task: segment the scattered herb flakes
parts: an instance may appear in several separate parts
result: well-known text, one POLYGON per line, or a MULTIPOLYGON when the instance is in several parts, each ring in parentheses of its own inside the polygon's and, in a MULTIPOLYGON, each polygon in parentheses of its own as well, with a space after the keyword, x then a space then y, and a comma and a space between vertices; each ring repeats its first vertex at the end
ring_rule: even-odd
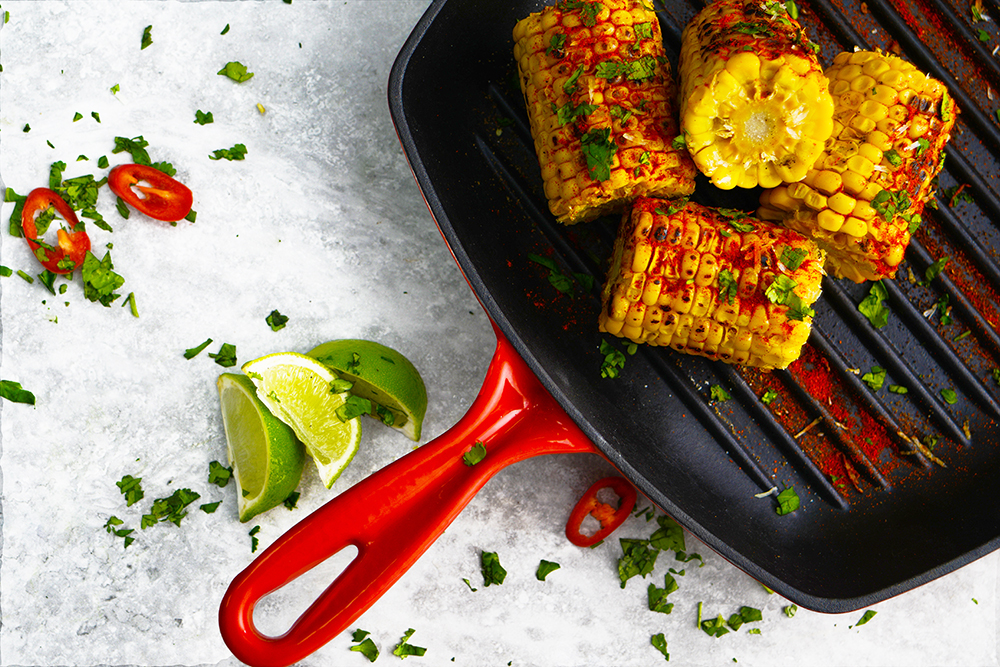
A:
POLYGON ((426 652, 426 648, 412 645, 407 642, 416 631, 411 628, 406 631, 400 641, 394 649, 392 654, 403 659, 408 656, 423 656, 426 652))
POLYGON ((793 487, 788 487, 777 495, 778 506, 775 511, 779 515, 787 515, 797 510, 800 506, 800 500, 793 487))
POLYGON ((790 618, 794 617, 798 610, 798 608, 795 604, 791 604, 784 607, 783 611, 786 616, 790 618))
POLYGON ((651 636, 651 645, 664 655, 665 660, 669 661, 668 645, 664 633, 659 633, 651 636))
POLYGON ((145 150, 148 145, 143 136, 139 136, 131 138, 122 137, 118 136, 114 137, 115 146, 112 150, 113 155, 123 152, 129 153, 134 163, 146 165, 151 165, 151 160, 147 151, 145 150))
POLYGON ((139 315, 135 298, 134 292, 130 292, 126 298, 122 305, 123 307, 128 306, 132 315, 138 319, 139 315))
POLYGON ((82 114, 78 112, 75 112, 73 117, 71 121, 76 122, 83 118, 82 114))
POLYGON ((652 572, 660 550, 651 547, 648 540, 628 538, 620 538, 619 540, 622 550, 622 555, 618 561, 618 570, 621 588, 625 588, 628 580, 636 576, 644 577, 652 572))
POLYGON ((861 618, 853 627, 858 627, 867 624, 878 613, 873 610, 868 610, 864 612, 861 618))
POLYGON ((734 304, 738 291, 738 282, 732 272, 728 268, 724 268, 719 271, 718 277, 719 299, 724 300, 730 304, 734 304))
POLYGON ((215 512, 218 508, 222 501, 215 501, 217 502, 203 504, 198 507, 207 514, 211 514, 215 512))
POLYGON ((468 578, 462 578, 463 582, 467 585, 471 592, 476 592, 478 589, 473 586, 468 578))
POLYGON ((233 468, 223 466, 218 460, 214 460, 209 463, 208 480, 209 484, 214 484, 224 489, 228 484, 233 474, 233 468))
POLYGON ((802 262, 808 257, 809 252, 804 248, 794 248, 786 245, 778 260, 788 269, 792 271, 796 270, 800 267, 802 262))
POLYGON ((908 393, 908 389, 904 386, 895 384, 891 384, 887 386, 887 390, 892 393, 903 395, 908 393))
POLYGON ((237 143, 231 149, 219 149, 213 150, 212 155, 209 156, 209 159, 216 160, 224 159, 230 161, 243 161, 247 152, 248 152, 245 145, 241 143, 237 143))
POLYGON ((758 622, 762 620, 762 612, 758 609, 746 606, 742 606, 738 612, 730 616, 726 623, 733 631, 738 630, 742 625, 747 623, 758 622))
POLYGON ((345 403, 336 409, 335 414, 340 420, 345 422, 365 414, 371 414, 372 410, 372 402, 369 400, 356 395, 351 395, 346 398, 345 403))
POLYGON ((361 653, 365 657, 372 663, 379 657, 379 651, 376 645, 370 637, 367 637, 367 632, 358 630, 352 635, 353 641, 358 642, 353 646, 351 646, 349 650, 361 653), (357 638, 360 632, 364 632, 364 636, 357 638))
POLYGON ((13 274, 13 270, 8 267, 0 265, 0 276, 5 277, 9 277, 13 274))
POLYGON ((209 124, 214 123, 214 118, 212 112, 203 112, 200 110, 196 110, 194 123, 198 124, 203 126, 209 124))
POLYGON ((125 498, 127 507, 133 505, 144 497, 144 492, 141 486, 141 478, 136 478, 130 475, 126 474, 116 484, 125 498))
POLYGON ((140 50, 144 50, 153 43, 152 39, 151 34, 152 25, 147 25, 144 29, 142 34, 140 50))
POLYGON ((272 331, 278 331, 285 327, 289 319, 287 316, 283 315, 277 310, 272 310, 269 315, 266 316, 265 320, 272 331))
POLYGON ((536 571, 536 579, 540 581, 545 581, 548 575, 561 567, 558 563, 542 559, 540 562, 536 571))
POLYGON ((499 585, 503 583, 508 572, 501 566, 497 553, 493 552, 482 551, 481 556, 481 568, 484 581, 484 586, 489 586, 494 584, 499 585))
POLYGON ((887 375, 887 370, 879 366, 873 366, 869 372, 862 375, 861 380, 871 388, 876 391, 882 388, 887 375))
POLYGON ((958 396, 954 389, 947 388, 941 390, 940 394, 942 398, 947 404, 952 405, 956 404, 958 400, 958 396))
POLYGON ((114 272, 110 251, 106 252, 103 258, 99 260, 92 252, 87 250, 81 272, 85 297, 91 301, 98 301, 107 308, 113 301, 121 296, 115 291, 124 284, 124 278, 118 274, 114 272))
POLYGON ((668 516, 664 515, 660 515, 657 519, 659 527, 649 538, 649 545, 654 548, 660 550, 672 550, 678 552, 686 552, 684 533, 682 527, 678 523, 668 516))
POLYGON ((869 293, 858 305, 858 311, 867 318, 874 328, 883 328, 888 322, 889 309, 882 303, 888 296, 887 290, 881 281, 872 282, 869 293))
POLYGON ((600 370, 602 378, 607 378, 612 379, 617 378, 624 366, 625 361, 625 357, 623 353, 605 340, 601 340, 599 351, 603 355, 603 359, 600 370))
POLYGON ((175 490, 170 496, 154 499, 149 514, 144 514, 141 519, 141 528, 145 529, 160 522, 167 521, 179 526, 181 521, 187 514, 187 506, 200 498, 200 494, 186 488, 175 490))
POLYGON ((220 33, 220 35, 224 35, 228 33, 230 29, 230 24, 227 23, 223 29, 220 33))
POLYGON ((125 202, 121 197, 116 197, 116 209, 121 217, 124 219, 128 219, 130 216, 130 210, 125 202))
POLYGON ((30 284, 34 284, 34 278, 22 270, 19 269, 17 272, 17 275, 30 284))
POLYGON ((669 572, 664 574, 664 585, 661 589, 651 582, 647 589, 647 600, 649 610, 660 613, 669 614, 673 611, 674 603, 667 603, 667 596, 679 588, 675 578, 669 572))
POLYGON ((238 83, 246 82, 255 75, 251 72, 248 72, 247 67, 241 63, 236 61, 230 61, 216 74, 228 77, 238 83))
POLYGON ((101 119, 99 113, 95 111, 92 111, 90 116, 96 120, 96 122, 101 123, 101 119))
POLYGON ((251 538, 251 552, 255 553, 259 545, 259 540, 257 536, 261 528, 260 525, 256 525, 247 533, 251 538))
POLYGON ((730 632, 725 619, 720 613, 717 617, 709 620, 702 620, 699 622, 699 626, 707 635, 717 638, 722 637, 730 632))
POLYGON ((134 532, 134 529, 120 528, 116 527, 124 524, 124 522, 113 514, 107 521, 104 526, 105 530, 110 534, 124 538, 124 548, 127 548, 130 544, 134 542, 135 538, 130 534, 134 532))
POLYGON ((761 397, 760 401, 766 405, 769 405, 775 401, 779 396, 778 392, 776 390, 769 388, 765 392, 761 397))
POLYGON ((935 278, 939 276, 950 260, 948 255, 937 260, 928 267, 925 271, 925 279, 921 284, 925 286, 929 285, 935 278))
POLYGON ((486 457, 487 451, 483 441, 476 441, 472 447, 462 455, 463 463, 467 466, 473 466, 479 463, 486 457))
POLYGON ((297 502, 300 496, 300 492, 296 491, 292 491, 283 501, 283 505, 290 511, 296 508, 297 502))
POLYGON ((120 85, 116 83, 116 84, 112 85, 109 89, 112 94, 115 95, 120 91, 120 85))
POLYGON ((710 400, 714 402, 722 402, 730 400, 731 398, 730 394, 720 385, 715 384, 710 386, 710 400))
POLYGON ((183 355, 186 359, 190 360, 202 352, 209 345, 213 342, 213 338, 209 338, 201 344, 196 347, 186 349, 183 355))
POLYGON ((617 149, 616 145, 610 137, 610 128, 596 128, 589 131, 580 138, 581 146, 591 178, 596 181, 607 181, 610 177, 610 168, 617 149))
POLYGON ((236 349, 235 345, 224 342, 217 353, 209 353, 209 357, 215 360, 215 363, 225 368, 235 366, 237 362, 236 349))

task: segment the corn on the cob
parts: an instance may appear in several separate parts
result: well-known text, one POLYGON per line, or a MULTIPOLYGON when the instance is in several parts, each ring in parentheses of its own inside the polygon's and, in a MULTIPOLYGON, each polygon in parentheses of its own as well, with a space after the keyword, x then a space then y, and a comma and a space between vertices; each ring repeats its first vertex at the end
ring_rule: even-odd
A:
POLYGON ((783 185, 761 193, 758 217, 775 220, 812 238, 827 251, 827 270, 834 275, 860 282, 894 276, 927 200, 932 196, 934 179, 940 170, 945 146, 957 117, 957 108, 943 84, 919 72, 911 63, 882 52, 859 51, 839 54, 826 72, 835 101, 835 131, 822 154, 802 182, 783 185))
POLYGON ((815 243, 793 231, 733 210, 711 209, 692 202, 675 203, 641 197, 623 217, 602 295, 603 307, 599 319, 599 330, 642 343, 657 345, 734 364, 766 368, 784 368, 798 357, 810 331, 814 304, 821 290, 823 254, 815 243))
POLYGON ((784 3, 773 0, 715 0, 698 13, 683 31, 679 68, 681 96, 681 128, 696 165, 718 188, 769 186, 801 180, 822 149, 832 130, 833 105, 814 49, 797 20, 797 10, 790 12, 784 3))
POLYGON ((519 21, 513 30, 515 58, 550 210, 561 223, 576 224, 622 208, 635 197, 645 194, 668 197, 682 196, 693 192, 695 169, 685 150, 672 146, 678 132, 674 104, 676 89, 664 51, 657 16, 639 0, 565 0, 519 21))

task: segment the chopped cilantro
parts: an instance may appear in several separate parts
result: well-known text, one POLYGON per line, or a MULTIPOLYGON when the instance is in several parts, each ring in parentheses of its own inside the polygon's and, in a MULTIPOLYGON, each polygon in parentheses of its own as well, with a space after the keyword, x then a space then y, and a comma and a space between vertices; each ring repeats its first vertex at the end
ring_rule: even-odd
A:
POLYGON ((616 145, 610 138, 610 128, 596 128, 589 131, 581 137, 581 145, 591 179, 598 181, 604 181, 610 179, 610 168, 616 152, 616 145))
POLYGON ((578 117, 587 117, 597 110, 597 105, 582 103, 575 106, 571 99, 564 106, 556 108, 553 104, 559 124, 564 125, 574 122, 578 117))
POLYGON ((721 637, 729 633, 729 629, 723 616, 720 613, 716 618, 700 621, 699 626, 704 632, 710 636, 717 638, 721 637))
POLYGON ((233 61, 226 64, 217 74, 225 76, 239 83, 243 83, 254 76, 253 72, 248 72, 247 67, 241 63, 233 61))
POLYGON ((107 308, 113 301, 121 296, 115 291, 122 286, 125 279, 113 271, 113 265, 109 251, 105 253, 104 258, 99 260, 89 249, 86 253, 81 272, 85 297, 91 301, 98 301, 107 308))
POLYGON ((905 386, 893 384, 887 385, 887 390, 892 393, 903 395, 908 393, 908 389, 905 386))
POLYGON ((742 606, 738 613, 732 614, 726 623, 733 631, 737 631, 745 623, 757 622, 762 620, 762 615, 761 610, 746 606, 742 606))
POLYGON ((650 642, 652 646, 664 655, 665 660, 669 661, 668 645, 664 633, 659 633, 651 636, 650 642))
POLYGON ((276 332, 285 327, 289 318, 287 316, 283 315, 277 310, 272 310, 269 315, 266 316, 265 320, 271 329, 271 330, 276 332))
POLYGON ((881 328, 887 325, 889 310, 882 302, 888 297, 887 290, 881 281, 872 282, 868 295, 858 304, 858 311, 867 318, 874 328, 881 328))
POLYGON ((571 94, 575 91, 578 80, 584 70, 584 66, 582 63, 567 80, 563 85, 563 89, 566 94, 571 94))
POLYGON ((787 268, 792 271, 797 270, 801 265, 805 258, 808 257, 809 251, 804 248, 794 248, 786 246, 779 257, 779 261, 787 268))
POLYGON ((191 348, 186 349, 183 356, 187 359, 192 359, 205 349, 209 345, 213 342, 213 338, 208 338, 207 340, 198 346, 191 348))
POLYGON ((565 33, 557 33, 552 35, 549 45, 546 50, 546 54, 550 56, 556 55, 557 57, 561 57, 567 36, 565 33))
POLYGON ((230 29, 230 24, 227 23, 223 29, 220 33, 220 35, 224 35, 228 33, 230 29))
POLYGON ((720 299, 730 304, 734 304, 738 289, 738 283, 730 269, 725 268, 720 270, 718 275, 719 293, 720 299))
POLYGON ((245 145, 241 143, 237 143, 232 148, 226 149, 219 149, 213 150, 212 155, 209 156, 209 159, 216 160, 225 159, 231 161, 240 161, 244 160, 247 153, 248 152, 245 145))
POLYGON ((235 345, 224 342, 217 353, 209 353, 209 357, 215 360, 215 363, 224 367, 230 367, 235 366, 237 362, 236 349, 235 345))
POLYGON ((55 295, 56 291, 54 285, 56 274, 49 270, 45 270, 38 274, 37 275, 39 281, 51 294, 55 295))
POLYGON ((125 496, 126 506, 130 506, 142 499, 145 493, 141 487, 141 479, 125 474, 121 480, 116 483, 121 493, 125 496))
POLYGON ((579 10, 583 24, 588 27, 592 27, 596 25, 596 18, 603 8, 599 2, 595 2, 582 0, 563 0, 558 6, 565 11, 579 10))
POLYGON ((224 489, 228 484, 233 474, 233 468, 223 466, 218 460, 214 460, 209 463, 208 480, 209 484, 214 484, 224 489))
POLYGON ((872 389, 876 391, 882 388, 887 374, 887 370, 879 366, 873 366, 869 372, 864 374, 860 379, 872 389))
POLYGON ((940 394, 943 400, 950 405, 957 403, 958 398, 957 393, 951 388, 941 389, 940 394))
POLYGON ((194 123, 201 125, 205 125, 209 124, 214 123, 214 118, 212 112, 203 112, 200 110, 196 110, 194 123))
POLYGON ((659 553, 659 549, 651 548, 648 540, 625 538, 619 539, 622 550, 622 554, 618 561, 618 570, 621 588, 625 588, 627 581, 637 575, 644 577, 652 571, 659 553))
POLYGON ((346 422, 359 416, 365 414, 371 414, 372 410, 372 402, 369 400, 356 395, 351 395, 346 398, 346 402, 335 410, 335 414, 341 421, 346 422))
POLYGON ((798 610, 797 605, 791 604, 783 608, 785 615, 790 618, 795 616, 798 610))
POLYGON ((0 265, 0 276, 5 277, 10 277, 13 273, 12 269, 8 267, 0 265))
POLYGON ((109 89, 112 94, 115 95, 120 91, 120 86, 117 82, 116 84, 112 85, 109 89))
POLYGON ((977 36, 980 42, 988 42, 991 38, 989 32, 984 29, 980 28, 977 31, 977 36))
POLYGON ((922 284, 926 286, 930 284, 936 277, 938 277, 950 260, 949 255, 944 257, 940 258, 930 265, 925 271, 925 279, 922 284))
POLYGON ((199 507, 202 511, 208 514, 214 513, 218 508, 222 501, 218 501, 210 503, 202 504, 199 507))
POLYGON ((154 500, 149 513, 142 516, 141 521, 141 528, 145 529, 160 522, 167 521, 179 526, 181 521, 187 514, 186 507, 199 498, 200 494, 186 488, 175 490, 170 496, 154 500))
POLYGON ((667 602, 667 596, 679 588, 675 578, 669 572, 664 574, 664 587, 660 588, 651 582, 647 589, 647 601, 649 610, 660 613, 668 614, 672 612, 674 604, 667 602))
POLYGON ((654 548, 660 550, 672 550, 678 552, 683 552, 686 550, 684 533, 682 527, 673 519, 665 515, 657 517, 659 528, 650 536, 649 545, 654 548))
POLYGON ((153 43, 151 36, 152 25, 147 25, 144 29, 142 34, 140 50, 143 50, 149 46, 153 43))
POLYGON ((493 552, 482 551, 481 556, 481 569, 484 580, 484 586, 489 586, 494 584, 499 585, 504 582, 507 572, 501 565, 497 553, 493 552))
POLYGON ((653 35, 652 22, 646 22, 644 23, 634 24, 633 26, 637 38, 642 39, 652 39, 653 35))
POLYGON ((554 562, 542 559, 540 562, 536 571, 536 579, 540 581, 545 581, 548 574, 560 569, 560 565, 554 562))
POLYGON ((710 400, 716 402, 721 402, 729 400, 731 397, 721 385, 710 385, 710 400))
POLYGON ((895 149, 890 149, 884 153, 884 156, 891 166, 898 167, 902 165, 903 159, 895 149))
POLYGON ((259 540, 256 536, 259 532, 261 528, 260 525, 257 525, 248 531, 248 534, 251 538, 251 552, 255 553, 259 545, 259 540))
POLYGON ((787 515, 797 510, 800 505, 800 500, 793 487, 788 487, 777 495, 778 506, 775 511, 779 515, 787 515))
POLYGON ((300 496, 300 492, 296 491, 292 491, 282 502, 285 507, 289 510, 292 510, 296 508, 297 502, 300 496))
POLYGON ((91 111, 91 116, 97 121, 95 122, 101 123, 101 121, 99 113, 95 111, 91 111))
POLYGON ((77 122, 83 118, 82 114, 78 112, 75 112, 73 118, 73 122, 77 122))
POLYGON ((139 315, 135 298, 134 292, 130 292, 126 298, 122 305, 123 307, 128 306, 132 315, 138 319, 139 315))
POLYGON ((403 659, 408 656, 423 656, 426 652, 426 648, 412 645, 407 642, 416 631, 411 628, 406 631, 400 641, 394 649, 392 654, 403 659))
POLYGON ((487 456, 487 451, 484 443, 480 441, 476 441, 472 447, 462 455, 463 463, 467 466, 474 466, 483 460, 487 456))
POLYGON ((779 396, 778 392, 773 389, 769 388, 765 392, 761 397, 760 401, 766 405, 770 404, 776 400, 779 396))
POLYGON ((151 160, 148 153, 145 149, 149 144, 141 135, 133 138, 128 138, 116 136, 114 139, 115 146, 112 150, 113 155, 122 152, 126 152, 130 154, 134 163, 138 164, 147 165, 151 165, 151 160))
POLYGON ((125 219, 128 219, 130 215, 130 210, 125 202, 121 197, 117 197, 116 202, 116 208, 120 216, 125 219))
POLYGON ((671 146, 673 150, 682 150, 686 149, 686 139, 685 135, 681 134, 675 137, 671 142, 671 146))
POLYGON ((379 655, 379 651, 376 645, 371 638, 367 637, 367 631, 364 636, 358 639, 358 634, 365 631, 356 631, 353 636, 353 641, 358 642, 353 646, 351 646, 349 650, 361 653, 365 657, 371 662, 375 661, 379 655))
POLYGON ((134 542, 135 538, 131 536, 135 529, 116 528, 116 526, 123 525, 123 521, 117 517, 112 515, 106 522, 104 527, 109 534, 124 538, 124 548, 127 548, 130 544, 134 542))
POLYGON ((600 352, 603 356, 603 360, 600 368, 602 378, 618 378, 621 369, 624 367, 625 359, 624 354, 606 341, 602 340, 599 347, 600 352))
POLYGON ((867 624, 877 613, 876 611, 872 610, 866 610, 860 620, 856 623, 854 627, 856 627, 867 624))
POLYGON ((609 80, 623 77, 630 81, 643 81, 655 76, 657 61, 653 56, 647 55, 636 59, 627 61, 605 60, 599 63, 595 69, 595 77, 609 80))

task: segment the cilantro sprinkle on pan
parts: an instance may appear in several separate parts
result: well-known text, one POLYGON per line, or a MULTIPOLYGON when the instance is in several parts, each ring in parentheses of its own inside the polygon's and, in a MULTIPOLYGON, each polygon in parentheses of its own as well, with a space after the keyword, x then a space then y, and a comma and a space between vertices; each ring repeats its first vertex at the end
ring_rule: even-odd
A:
POLYGON ((236 61, 230 61, 216 74, 228 77, 238 83, 246 82, 255 75, 251 72, 248 72, 247 67, 241 63, 236 61))
POLYGON ((476 441, 469 451, 465 452, 462 457, 464 465, 472 467, 482 461, 487 456, 487 450, 483 442, 479 441, 476 441))
POLYGON ((29 391, 23 389, 20 383, 9 380, 0 380, 0 397, 12 402, 35 405, 35 396, 29 391))
POLYGON ((153 43, 152 39, 151 34, 152 25, 149 25, 144 28, 144 30, 142 34, 140 50, 144 50, 153 43))
POLYGON ((485 587, 494 584, 500 585, 504 582, 507 572, 501 565, 498 556, 496 552, 491 552, 483 551, 481 554, 481 568, 485 587))
POLYGON ((536 571, 536 578, 540 581, 545 581, 548 574, 560 569, 561 566, 557 563, 542 559, 536 571))
POLYGON ((411 628, 406 631, 400 641, 394 649, 393 654, 402 659, 408 656, 423 656, 426 652, 426 648, 412 645, 407 642, 416 631, 411 628))
POLYGON ((187 359, 192 359, 205 349, 209 345, 213 342, 213 338, 209 338, 204 342, 196 347, 186 349, 183 356, 187 359))

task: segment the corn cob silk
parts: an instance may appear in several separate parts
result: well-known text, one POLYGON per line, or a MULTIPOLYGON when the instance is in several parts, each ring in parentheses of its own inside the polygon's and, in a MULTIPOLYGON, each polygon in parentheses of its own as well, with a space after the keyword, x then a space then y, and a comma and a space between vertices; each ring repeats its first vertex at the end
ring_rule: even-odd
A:
POLYGON ((637 342, 670 347, 680 351, 730 363, 765 368, 785 368, 800 355, 801 349, 809 335, 813 312, 811 307, 820 294, 824 255, 815 243, 796 232, 736 211, 710 208, 688 201, 671 202, 641 197, 623 217, 615 243, 608 276, 602 292, 602 310, 599 317, 599 330, 637 342))
POLYGON ((832 130, 833 105, 815 50, 795 16, 789 14, 784 3, 771 0, 715 0, 698 13, 683 31, 679 67, 681 100, 680 124, 689 150, 699 170, 721 189, 765 187, 801 180, 822 149, 832 130))
POLYGON ((782 185, 762 192, 757 216, 778 222, 813 238, 827 253, 827 270, 833 275, 860 282, 894 276, 925 205, 933 194, 934 181, 942 166, 944 148, 956 120, 958 109, 943 85, 900 58, 882 52, 860 51, 839 54, 826 73, 835 103, 833 135, 818 159, 801 182, 782 185))
POLYGON ((695 168, 686 150, 672 146, 679 131, 675 113, 676 88, 664 50, 657 15, 640 0, 567 0, 520 20, 513 29, 514 52, 549 207, 559 222, 570 224, 590 220, 609 212, 622 210, 630 201, 641 195, 677 197, 693 192, 695 168))

